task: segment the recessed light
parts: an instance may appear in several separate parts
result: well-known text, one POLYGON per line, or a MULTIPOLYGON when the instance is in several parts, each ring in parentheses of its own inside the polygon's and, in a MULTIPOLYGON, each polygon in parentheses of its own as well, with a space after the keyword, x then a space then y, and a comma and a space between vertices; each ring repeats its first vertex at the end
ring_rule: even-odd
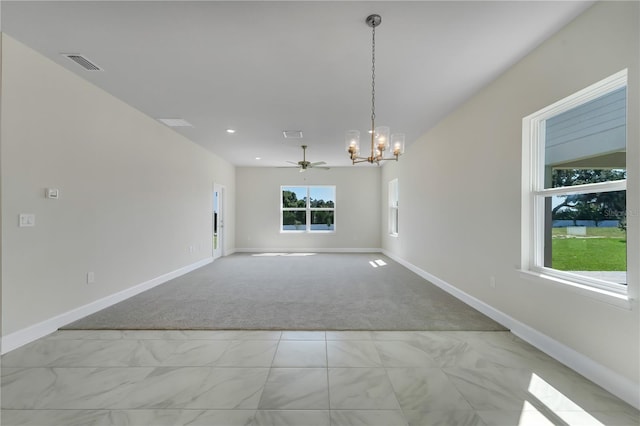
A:
POLYGON ((230 129, 226 129, 226 132, 230 134, 234 134, 236 131, 236 130, 229 128, 230 129))
POLYGON ((255 157, 256 160, 261 160, 261 157, 255 157))
POLYGON ((161 118, 157 120, 159 121, 166 125, 170 127, 194 127, 189 123, 185 120, 180 118, 161 118))

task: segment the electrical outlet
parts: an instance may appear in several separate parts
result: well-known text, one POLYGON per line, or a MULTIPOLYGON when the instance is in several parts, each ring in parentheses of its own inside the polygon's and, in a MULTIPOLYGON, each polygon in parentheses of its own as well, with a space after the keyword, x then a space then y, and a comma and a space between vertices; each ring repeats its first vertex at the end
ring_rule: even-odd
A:
POLYGON ((95 283, 95 276, 94 272, 87 272, 87 278, 86 276, 87 284, 91 284, 95 283))
POLYGON ((491 276, 489 282, 489 284, 491 288, 495 288, 496 286, 496 281, 495 276, 491 276))

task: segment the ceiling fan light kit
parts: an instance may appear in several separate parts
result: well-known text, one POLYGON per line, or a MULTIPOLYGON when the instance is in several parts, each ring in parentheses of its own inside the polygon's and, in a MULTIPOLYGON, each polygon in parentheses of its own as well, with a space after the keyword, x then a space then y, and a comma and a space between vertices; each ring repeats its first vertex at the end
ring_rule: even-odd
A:
POLYGON ((317 167, 327 163, 323 161, 317 162, 310 162, 306 160, 306 153, 307 145, 302 145, 301 147, 303 150, 303 160, 299 161, 296 163, 289 161, 288 162, 292 164, 296 164, 300 172, 304 172, 308 169, 313 168, 317 168, 327 170, 331 169, 328 167, 317 167))
POLYGON ((371 148, 369 156, 360 156, 360 131, 356 130, 351 130, 347 131, 345 137, 346 149, 349 154, 353 164, 365 162, 378 164, 382 161, 387 160, 398 160, 399 156, 404 153, 405 141, 405 135, 400 133, 390 135, 390 128, 386 126, 375 126, 375 28, 381 24, 382 20, 381 15, 373 14, 367 17, 365 21, 368 26, 372 28, 372 81, 371 85, 372 89, 371 96, 371 125, 370 136, 371 148), (384 153, 390 147, 393 157, 384 157, 384 153))

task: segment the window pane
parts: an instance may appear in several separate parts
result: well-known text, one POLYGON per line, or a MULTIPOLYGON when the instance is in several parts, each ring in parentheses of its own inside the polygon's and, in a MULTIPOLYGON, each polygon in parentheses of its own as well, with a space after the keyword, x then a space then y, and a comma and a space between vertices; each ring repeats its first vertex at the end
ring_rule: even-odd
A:
POLYGON ((285 208, 305 208, 306 204, 307 188, 305 187, 282 187, 282 206, 285 208))
POLYGON ((615 181, 626 179, 627 175, 625 168, 611 169, 558 169, 554 168, 552 171, 550 187, 554 188, 580 185, 584 184, 615 181))
POLYGON ((623 171, 626 167, 626 87, 622 87, 550 118, 544 121, 544 144, 545 188, 577 185, 583 183, 591 183, 625 179, 623 171))
POLYGON ((289 231, 295 231, 297 230, 302 231, 306 231, 306 211, 283 211, 283 223, 282 230, 289 231))
POLYGON ((335 227, 334 215, 334 211, 322 210, 321 211, 315 210, 311 210, 311 231, 334 231, 335 227))
POLYGON ((569 271, 585 276, 626 285, 627 256, 626 245, 626 191, 607 192, 546 197, 546 204, 551 211, 551 227, 547 227, 545 242, 545 266, 562 271, 569 271))
POLYGON ((398 179, 394 179, 389 182, 388 188, 389 208, 389 233, 392 235, 398 235, 398 201, 399 197, 398 186, 398 179))
POLYGON ((309 187, 310 205, 311 208, 335 208, 335 187, 331 186, 324 186, 322 187, 309 187))
POLYGON ((393 234, 398 234, 398 209, 396 208, 391 208, 390 211, 390 233, 393 234))

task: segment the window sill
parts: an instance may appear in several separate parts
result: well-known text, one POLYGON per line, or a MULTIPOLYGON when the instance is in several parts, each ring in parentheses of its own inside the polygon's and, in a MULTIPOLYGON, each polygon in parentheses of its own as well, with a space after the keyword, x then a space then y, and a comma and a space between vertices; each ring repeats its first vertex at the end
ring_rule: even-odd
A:
POLYGON ((520 269, 519 271, 522 278, 531 281, 541 282, 548 285, 552 285, 602 302, 610 304, 614 306, 628 310, 632 310, 634 300, 625 295, 606 290, 588 286, 553 276, 538 272, 520 269))
POLYGON ((280 234, 295 234, 316 235, 336 235, 336 231, 317 231, 295 230, 290 230, 282 231, 281 229, 280 234))

